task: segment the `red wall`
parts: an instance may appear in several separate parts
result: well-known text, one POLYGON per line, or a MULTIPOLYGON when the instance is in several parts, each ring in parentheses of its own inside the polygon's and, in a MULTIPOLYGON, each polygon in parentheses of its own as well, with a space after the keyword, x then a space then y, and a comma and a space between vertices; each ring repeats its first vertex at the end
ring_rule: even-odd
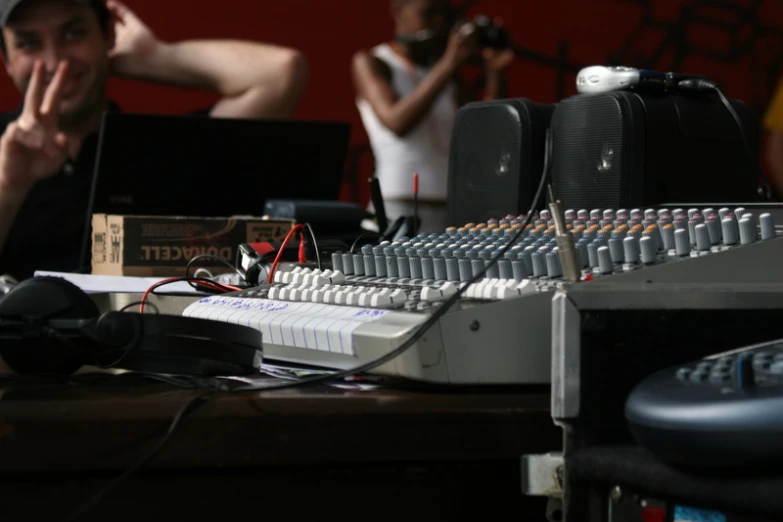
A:
MULTIPOLYGON (((518 56, 509 73, 510 95, 549 103, 574 93, 574 73, 583 65, 611 63, 703 74, 717 79, 729 97, 742 99, 762 113, 783 66, 783 2, 772 0, 558 0, 543 2, 528 0, 464 0, 460 3, 468 12, 502 16, 513 35, 518 56)), ((164 40, 223 37, 255 39, 296 47, 307 55, 311 69, 311 82, 298 116, 307 119, 347 120, 353 123, 352 152, 348 160, 344 198, 349 199, 366 198, 364 181, 372 172, 372 159, 367 150, 367 140, 354 104, 354 95, 349 73, 351 55, 359 48, 372 46, 392 36, 387 0, 227 0, 218 4, 205 0, 125 0, 164 40)), ((111 95, 128 112, 180 113, 210 104, 214 98, 208 93, 187 92, 114 80, 110 86, 111 95)), ((5 76, 0 81, 0 109, 16 106, 21 99, 5 76)), ((480 71, 477 67, 468 78, 480 80, 480 71)))

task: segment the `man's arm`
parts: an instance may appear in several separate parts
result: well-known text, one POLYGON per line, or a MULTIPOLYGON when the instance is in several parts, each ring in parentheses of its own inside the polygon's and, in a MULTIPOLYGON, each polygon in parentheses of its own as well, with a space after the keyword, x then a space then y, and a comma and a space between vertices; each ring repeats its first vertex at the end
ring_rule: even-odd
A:
POLYGON ((116 17, 116 44, 112 52, 112 66, 114 74, 127 78, 190 88, 207 89, 218 92, 222 97, 212 110, 211 115, 221 117, 258 118, 291 118, 294 114, 308 82, 308 69, 306 61, 301 53, 293 49, 260 43, 231 40, 198 40, 175 43, 162 42, 152 32, 129 8, 114 0, 110 0, 107 4, 116 17))

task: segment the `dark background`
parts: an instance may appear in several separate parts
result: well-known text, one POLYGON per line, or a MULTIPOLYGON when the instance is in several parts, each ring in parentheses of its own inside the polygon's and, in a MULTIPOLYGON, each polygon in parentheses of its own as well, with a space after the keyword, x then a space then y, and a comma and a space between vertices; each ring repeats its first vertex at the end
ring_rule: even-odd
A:
MULTIPOLYGON (((509 95, 548 103, 575 94, 574 75, 583 65, 616 64, 702 74, 717 79, 728 96, 746 101, 762 117, 780 75, 783 58, 783 0, 462 0, 454 3, 467 13, 502 16, 515 41, 517 57, 509 72, 509 95)), ((380 43, 393 35, 388 0, 224 0, 220 3, 206 0, 125 0, 161 37, 167 40, 222 37, 262 40, 298 48, 309 58, 311 81, 297 117, 303 119, 351 121, 353 130, 342 195, 343 199, 367 201, 366 178, 372 174, 372 158, 355 103, 350 74, 350 57, 357 50, 380 43)), ((215 100, 210 93, 189 92, 122 81, 111 81, 110 94, 124 110, 133 112, 180 113, 206 106, 215 100)), ((0 109, 14 108, 21 99, 5 75, 0 80, 0 109)), ((469 66, 465 77, 477 93, 481 92, 481 67, 469 66)))

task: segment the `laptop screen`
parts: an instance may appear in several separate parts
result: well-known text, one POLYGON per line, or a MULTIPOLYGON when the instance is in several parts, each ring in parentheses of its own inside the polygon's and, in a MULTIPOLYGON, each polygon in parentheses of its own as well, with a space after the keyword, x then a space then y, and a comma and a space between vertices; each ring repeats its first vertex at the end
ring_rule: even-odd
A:
POLYGON ((338 200, 351 128, 348 122, 329 122, 258 120, 106 113, 103 119, 97 155, 81 266, 89 267, 91 215, 97 213, 136 215, 226 217, 236 215, 262 216, 266 199, 283 199, 338 200))

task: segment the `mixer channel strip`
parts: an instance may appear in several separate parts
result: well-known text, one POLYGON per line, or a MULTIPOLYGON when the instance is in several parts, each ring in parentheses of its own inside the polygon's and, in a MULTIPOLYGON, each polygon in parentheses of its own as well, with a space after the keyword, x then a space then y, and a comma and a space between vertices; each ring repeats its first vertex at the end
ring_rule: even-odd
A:
MULTIPOLYGON (((538 213, 502 259, 490 267, 490 263, 519 231, 525 216, 511 216, 478 224, 470 223, 462 227, 451 227, 442 234, 436 233, 363 246, 360 253, 336 253, 332 255, 333 267, 343 274, 384 278, 421 278, 465 283, 486 268, 485 279, 523 282, 530 279, 538 281, 537 290, 553 290, 562 279, 562 268, 556 241, 554 221, 548 210, 538 213)), ((765 213, 758 217, 740 207, 732 210, 728 208, 620 210, 566 210, 565 217, 567 226, 574 238, 584 279, 618 274, 666 262, 701 256, 776 238, 775 226, 771 214, 765 213)), ((519 288, 519 295, 526 293, 526 288, 519 288)))

